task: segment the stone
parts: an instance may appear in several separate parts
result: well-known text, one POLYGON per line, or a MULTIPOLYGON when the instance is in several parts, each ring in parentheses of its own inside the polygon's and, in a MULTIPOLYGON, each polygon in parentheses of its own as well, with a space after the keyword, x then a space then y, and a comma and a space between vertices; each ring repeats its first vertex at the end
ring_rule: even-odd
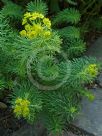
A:
POLYGON ((8 134, 8 130, 7 130, 3 127, 0 126, 0 136, 7 136, 8 134))
POLYGON ((82 130, 88 132, 86 133, 93 134, 95 136, 102 136, 102 89, 98 88, 97 89, 91 90, 95 96, 95 100, 92 102, 88 101, 90 100, 84 99, 82 101, 82 110, 80 114, 77 118, 73 123, 74 125, 82 130))
POLYGON ((97 82, 100 88, 101 87, 102 89, 102 73, 98 76, 97 81, 97 82))
MULTIPOLYGON (((78 136, 74 134, 70 131, 63 131, 62 134, 56 135, 57 136, 78 136)), ((48 134, 50 135, 46 135, 49 136, 56 136, 52 134, 48 134)), ((44 136, 45 136, 45 135, 44 134, 44 136)))
POLYGON ((97 60, 102 61, 102 37, 98 38, 94 44, 89 47, 87 52, 86 53, 87 56, 92 56, 97 58, 97 60))
POLYGON ((62 136, 77 136, 71 132, 66 131, 68 132, 65 131, 62 136))
POLYGON ((26 124, 17 131, 12 134, 12 136, 46 136, 45 133, 46 132, 45 129, 41 123, 38 122, 34 125, 32 125, 26 124))
POLYGON ((7 105, 5 103, 1 102, 0 103, 0 109, 7 109, 7 105))

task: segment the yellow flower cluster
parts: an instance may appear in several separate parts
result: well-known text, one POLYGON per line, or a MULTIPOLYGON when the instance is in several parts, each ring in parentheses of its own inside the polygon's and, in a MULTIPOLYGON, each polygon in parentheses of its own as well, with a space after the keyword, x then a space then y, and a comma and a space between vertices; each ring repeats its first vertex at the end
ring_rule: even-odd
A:
POLYGON ((28 12, 24 14, 24 19, 23 17, 22 25, 24 25, 25 29, 20 32, 20 35, 24 37, 26 37, 30 39, 32 39, 38 36, 45 36, 43 37, 47 38, 51 36, 51 20, 50 22, 49 18, 44 17, 44 15, 36 12, 32 13, 28 12))
POLYGON ((96 64, 90 64, 85 70, 85 72, 89 74, 90 76, 95 77, 98 75, 98 68, 96 64))
POLYGON ((90 93, 87 93, 85 94, 87 98, 91 101, 94 101, 95 100, 95 96, 94 95, 90 93))
POLYGON ((16 115, 16 116, 20 117, 21 116, 25 118, 29 116, 30 112, 29 108, 30 104, 30 103, 27 99, 17 98, 15 102, 14 112, 16 115))

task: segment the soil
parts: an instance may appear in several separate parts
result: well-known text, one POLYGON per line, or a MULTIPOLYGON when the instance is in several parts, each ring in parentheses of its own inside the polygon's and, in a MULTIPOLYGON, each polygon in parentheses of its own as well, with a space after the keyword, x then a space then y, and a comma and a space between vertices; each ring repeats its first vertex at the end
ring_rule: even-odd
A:
POLYGON ((11 110, 9 109, 11 108, 8 108, 6 109, 1 110, 0 108, 0 136, 11 136, 11 135, 13 132, 18 130, 18 128, 19 130, 22 125, 23 127, 24 121, 22 120, 17 120, 14 116, 11 110))
POLYGON ((89 32, 88 32, 85 37, 86 44, 87 46, 87 51, 88 49, 92 44, 93 46, 93 44, 102 34, 102 32, 98 31, 94 31, 96 30, 89 32))

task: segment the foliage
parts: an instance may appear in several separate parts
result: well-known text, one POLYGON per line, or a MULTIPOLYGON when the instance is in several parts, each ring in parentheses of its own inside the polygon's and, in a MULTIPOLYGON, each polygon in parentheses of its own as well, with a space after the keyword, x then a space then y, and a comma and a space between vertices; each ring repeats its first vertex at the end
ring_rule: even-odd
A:
MULTIPOLYGON (((1 78, 1 80, 0 80, 0 91, 5 87, 5 82, 4 79, 1 78)), ((1 93, 1 92, 0 92, 1 93)))
MULTIPOLYGON (((69 58, 73 58, 75 56, 80 56, 80 54, 82 54, 86 49, 86 43, 82 41, 84 40, 80 39, 76 39, 64 38, 63 41, 64 46, 63 44, 64 47, 63 48, 66 53, 67 50, 67 54, 69 58)), ((73 32, 73 34, 74 34, 74 33, 73 32)))
MULTIPOLYGON (((2 0, 5 4, 0 13, 0 90, 7 89, 11 90, 9 98, 10 98, 10 102, 13 112, 18 119, 24 118, 30 123, 34 123, 36 120, 41 119, 50 133, 56 135, 62 132, 66 121, 69 122, 73 120, 79 111, 80 107, 80 97, 88 97, 91 101, 95 98, 89 91, 85 89, 85 85, 93 82, 98 75, 100 66, 94 58, 88 57, 81 57, 82 53, 86 50, 84 39, 81 34, 80 29, 79 20, 80 22, 81 15, 78 10, 74 7, 63 9, 58 14, 54 14, 54 17, 49 18, 48 9, 46 3, 40 0, 33 1, 28 3, 21 8, 21 5, 17 3, 17 4, 7 0, 2 0), (21 21, 20 26, 18 30, 14 26, 16 20, 21 21), (27 11, 24 15, 22 21, 20 19, 26 7, 27 11), (13 11, 12 6, 19 10, 13 11)), ((76 5, 75 0, 67 0, 71 5, 76 5)))
POLYGON ((80 28, 76 25, 79 23, 81 16, 81 15, 78 10, 77 10, 74 8, 70 8, 68 9, 64 9, 64 10, 59 12, 56 16, 57 17, 54 17, 52 21, 53 23, 54 28, 57 24, 57 30, 59 34, 63 39, 63 45, 64 49, 63 47, 64 50, 67 54, 69 58, 71 58, 79 56, 84 52, 86 48, 85 46, 85 42, 82 40, 81 35, 80 28), (74 52, 73 50, 74 48, 74 52))
POLYGON ((37 12, 41 13, 45 15, 47 14, 48 10, 46 3, 45 3, 41 1, 38 3, 38 1, 33 1, 35 2, 30 1, 32 2, 28 3, 27 8, 28 11, 33 12, 37 12))
POLYGON ((53 20, 53 25, 58 25, 60 23, 68 23, 77 24, 80 20, 80 15, 79 11, 73 8, 67 8, 69 9, 64 9, 64 10, 59 12, 55 18, 53 20))
POLYGON ((2 0, 5 5, 4 6, 2 9, 1 13, 5 15, 5 18, 7 16, 8 17, 9 16, 11 18, 21 19, 23 15, 23 10, 21 6, 14 3, 10 1, 6 0, 2 0))

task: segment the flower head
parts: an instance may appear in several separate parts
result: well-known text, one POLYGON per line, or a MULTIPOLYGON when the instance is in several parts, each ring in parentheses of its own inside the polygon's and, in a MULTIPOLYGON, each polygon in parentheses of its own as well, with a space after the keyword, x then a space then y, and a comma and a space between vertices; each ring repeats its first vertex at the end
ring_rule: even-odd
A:
POLYGON ((51 28, 51 22, 48 18, 44 18, 43 21, 44 25, 45 25, 49 28, 51 28))
POLYGON ((98 68, 96 64, 90 64, 85 70, 90 76, 95 77, 98 75, 98 68))
POLYGON ((16 105, 14 109, 14 113, 17 114, 15 115, 19 117, 22 113, 22 109, 21 108, 19 105, 16 105))
POLYGON ((16 98, 15 104, 20 104, 22 101, 21 97, 20 99, 19 97, 17 100, 16 98))
POLYGON ((26 31, 30 31, 31 29, 31 25, 27 24, 26 26, 25 24, 25 29, 26 31))
POLYGON ((31 17, 31 13, 29 12, 27 12, 24 14, 24 18, 28 18, 31 17))
POLYGON ((25 30, 21 30, 23 31, 20 31, 20 35, 23 37, 26 37, 27 34, 25 30))
POLYGON ((25 25, 27 23, 27 19, 25 17, 22 21, 22 25, 25 25))
POLYGON ((27 37, 30 39, 32 39, 36 37, 37 37, 37 32, 35 31, 31 31, 27 33, 27 37))
POLYGON ((42 32, 43 30, 42 26, 39 24, 35 24, 34 26, 33 24, 33 29, 38 33, 42 32))
POLYGON ((22 30, 20 33, 21 36, 24 37, 31 39, 35 38, 39 36, 45 36, 43 37, 48 38, 51 34, 51 22, 48 18, 44 17, 44 15, 40 13, 36 12, 30 13, 31 12, 26 12, 24 15, 23 22, 22 20, 22 25, 26 26, 25 27, 25 30, 22 30))
POLYGON ((15 102, 14 111, 14 112, 16 115, 16 116, 20 117, 21 116, 25 118, 29 116, 30 112, 29 105, 30 107, 30 101, 26 99, 18 98, 17 98, 15 102))
POLYGON ((49 31, 45 31, 43 34, 45 38, 47 38, 51 36, 51 32, 49 31))

